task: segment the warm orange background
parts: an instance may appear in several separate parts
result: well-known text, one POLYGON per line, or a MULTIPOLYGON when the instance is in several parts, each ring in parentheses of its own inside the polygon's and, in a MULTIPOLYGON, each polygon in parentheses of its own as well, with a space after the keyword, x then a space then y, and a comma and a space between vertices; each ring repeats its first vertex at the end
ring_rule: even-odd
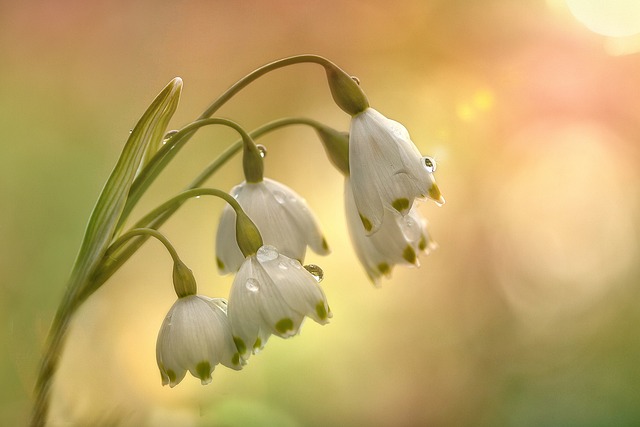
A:
MULTIPOLYGON (((406 125, 420 150, 440 160, 436 175, 447 202, 446 206, 421 205, 441 249, 422 259, 421 269, 397 269, 380 290, 371 287, 348 242, 343 213, 341 176, 331 168, 312 131, 301 127, 284 130, 259 141, 268 147, 266 175, 284 182, 306 197, 322 224, 334 254, 328 257, 308 256, 326 270, 323 285, 335 317, 325 328, 307 321, 300 336, 286 341, 276 338, 239 373, 218 367, 211 385, 203 387, 190 375, 176 389, 162 388, 155 360, 155 335, 174 298, 170 278, 170 259, 158 244, 150 241, 76 316, 55 390, 54 416, 83 425, 118 422, 128 425, 214 425, 479 426, 632 425, 640 420, 638 221, 639 216, 640 64, 638 37, 615 39, 593 33, 573 17, 562 1, 463 0, 363 1, 188 1, 40 2, 0 2, 0 238, 0 425, 25 425, 39 353, 77 251, 88 216, 132 126, 156 94, 175 75, 186 83, 174 128, 193 120, 215 96, 256 66, 298 52, 322 54, 359 77, 373 107, 406 125)), ((348 117, 332 104, 322 71, 313 65, 300 65, 271 74, 250 86, 219 112, 250 129, 282 116, 303 115, 348 130, 348 117)), ((215 271, 213 237, 221 202, 205 199, 191 202, 163 228, 199 281, 201 293, 226 297, 231 280, 215 271)), ((138 216, 182 188, 236 136, 226 129, 207 129, 191 141, 145 198, 138 216)), ((227 189, 241 180, 239 159, 234 159, 209 185, 227 189)))

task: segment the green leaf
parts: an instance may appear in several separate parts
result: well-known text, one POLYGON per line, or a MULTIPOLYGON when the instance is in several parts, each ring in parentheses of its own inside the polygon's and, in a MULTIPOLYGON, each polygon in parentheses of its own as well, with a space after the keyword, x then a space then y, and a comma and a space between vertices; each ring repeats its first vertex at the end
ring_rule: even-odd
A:
POLYGON ((136 125, 130 135, 126 143, 115 167, 108 179, 90 217, 79 253, 74 266, 67 294, 67 298, 70 302, 86 287, 93 272, 113 239, 119 219, 125 205, 128 193, 145 151, 150 144, 159 144, 165 133, 168 123, 177 107, 182 87, 182 82, 181 78, 175 78, 165 87, 148 108, 136 125))

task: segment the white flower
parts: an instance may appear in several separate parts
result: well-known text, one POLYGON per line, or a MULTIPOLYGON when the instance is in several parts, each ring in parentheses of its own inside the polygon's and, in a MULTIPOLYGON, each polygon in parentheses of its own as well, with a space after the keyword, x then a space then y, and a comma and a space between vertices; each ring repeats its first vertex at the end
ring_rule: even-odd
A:
POLYGON ((199 295, 190 295, 178 299, 172 306, 163 322, 157 338, 156 350, 157 362, 161 373, 163 386, 168 384, 173 387, 180 383, 186 374, 187 369, 194 376, 200 379, 203 385, 210 383, 212 379, 211 374, 218 362, 237 371, 243 367, 240 358, 232 337, 230 325, 226 312, 226 301, 222 299, 213 299, 199 295))
MULTIPOLYGON (((317 253, 324 255, 329 253, 328 245, 321 232, 313 214, 302 197, 286 186, 273 180, 265 178, 262 182, 254 183, 244 182, 231 190, 231 195, 235 197, 242 208, 256 225, 262 236, 264 244, 277 247, 282 254, 302 262, 305 256, 307 244, 317 253)), ((237 244, 235 234, 235 221, 236 215, 233 209, 227 206, 221 216, 216 238, 216 250, 218 267, 221 273, 234 273, 239 269, 245 259, 237 244)))
POLYGON ((263 348, 271 334, 286 338, 297 334, 306 315, 321 324, 326 324, 332 316, 326 298, 315 277, 301 265, 299 261, 280 254, 273 246, 262 246, 255 255, 246 258, 235 278, 229 296, 229 315, 235 343, 241 355, 246 358, 251 351, 257 351, 263 348))
POLYGON ((374 233, 381 226, 386 210, 394 210, 404 215, 410 211, 415 198, 429 197, 442 205, 444 201, 436 184, 432 173, 435 168, 432 158, 422 156, 411 140, 406 128, 399 123, 387 118, 372 108, 368 108, 363 112, 354 116, 351 122, 349 149, 349 164, 355 202, 359 216, 368 234, 374 233))
POLYGON ((377 232, 368 236, 358 214, 350 181, 347 177, 345 181, 345 204, 348 228, 357 256, 374 284, 379 285, 379 280, 382 275, 389 277, 395 264, 405 264, 419 266, 418 253, 423 252, 428 252, 438 247, 432 240, 426 228, 426 221, 413 206, 405 217, 393 210, 386 208, 384 219, 377 232))

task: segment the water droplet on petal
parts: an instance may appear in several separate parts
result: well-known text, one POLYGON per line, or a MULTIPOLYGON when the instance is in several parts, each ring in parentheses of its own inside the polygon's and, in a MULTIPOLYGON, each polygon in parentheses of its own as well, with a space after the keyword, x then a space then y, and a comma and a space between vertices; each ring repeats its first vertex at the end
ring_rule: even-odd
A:
POLYGON ((421 158, 421 160, 426 170, 430 173, 432 173, 436 171, 436 166, 437 168, 436 161, 432 157, 426 156, 421 158))
POLYGON ((302 267, 301 262, 296 259, 289 259, 289 264, 295 268, 297 269, 301 269, 302 267))
POLYGON ((280 261, 278 265, 279 269, 283 270, 287 270, 289 267, 285 261, 280 261))
POLYGON ((403 217, 401 216, 397 218, 397 222, 406 240, 410 242, 418 241, 421 235, 422 230, 421 229, 420 223, 413 218, 409 214, 403 217))
POLYGON ((264 262, 271 261, 279 257, 279 253, 275 247, 269 245, 265 245, 258 249, 256 256, 258 261, 262 263, 264 262))
POLYGON ((265 158, 267 154, 267 149, 264 145, 260 144, 255 145, 260 153, 260 156, 263 158, 265 158))
POLYGON ((354 80, 357 85, 360 85, 360 81, 359 78, 355 76, 351 76, 352 80, 354 80))
POLYGON ((275 199, 278 203, 283 204, 287 201, 287 197, 286 196, 282 191, 277 190, 273 192, 273 195, 275 199))
POLYGON ((245 286, 248 291, 253 292, 255 293, 259 291, 259 284, 257 280, 253 278, 250 278, 246 280, 245 286))
POLYGON ((324 273, 322 269, 318 266, 314 264, 309 264, 304 266, 304 267, 316 280, 319 284, 323 279, 324 277, 324 273))

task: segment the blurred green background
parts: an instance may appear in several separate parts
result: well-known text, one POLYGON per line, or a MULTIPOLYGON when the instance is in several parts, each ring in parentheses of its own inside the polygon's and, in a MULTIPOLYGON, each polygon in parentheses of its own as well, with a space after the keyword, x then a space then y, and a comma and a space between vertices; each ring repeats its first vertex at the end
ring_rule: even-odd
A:
MULTIPOLYGON (((172 123, 177 128, 193 119, 222 91, 252 69, 277 58, 300 53, 323 54, 360 79, 373 107, 407 126, 419 149, 440 161, 436 176, 447 202, 446 206, 420 205, 441 248, 422 260, 421 269, 396 269, 380 290, 371 287, 350 246, 343 216, 342 177, 330 166, 313 132, 302 127, 285 129, 259 141, 268 147, 266 176, 285 182, 304 196, 317 214, 334 253, 328 257, 308 256, 325 270, 323 285, 335 316, 325 328, 308 321, 299 336, 287 341, 276 338, 239 373, 219 367, 206 388, 189 375, 176 389, 162 388, 155 360, 155 338, 163 318, 173 301, 170 259, 159 245, 149 241, 76 315, 54 391, 52 413, 61 425, 87 425, 354 426, 569 426, 636 425, 640 422, 639 237, 640 46, 637 5, 619 0, 608 3, 622 9, 616 16, 579 7, 581 1, 539 0, 286 1, 43 1, 0 2, 0 239, 0 426, 26 424, 40 351, 78 249, 88 216, 130 130, 152 99, 171 78, 181 76, 185 84, 181 104, 172 123)), ((322 70, 313 65, 299 65, 267 75, 242 92, 219 112, 250 129, 282 116, 305 115, 346 131, 350 119, 332 103, 322 70)), ((162 228, 195 273, 202 293, 225 298, 232 278, 217 276, 212 241, 222 203, 205 197, 191 202, 162 228)), ((201 131, 158 180, 134 215, 142 214, 182 188, 236 136, 228 130, 213 128, 201 131)), ((240 160, 235 158, 209 184, 226 190, 241 181, 240 160)))

